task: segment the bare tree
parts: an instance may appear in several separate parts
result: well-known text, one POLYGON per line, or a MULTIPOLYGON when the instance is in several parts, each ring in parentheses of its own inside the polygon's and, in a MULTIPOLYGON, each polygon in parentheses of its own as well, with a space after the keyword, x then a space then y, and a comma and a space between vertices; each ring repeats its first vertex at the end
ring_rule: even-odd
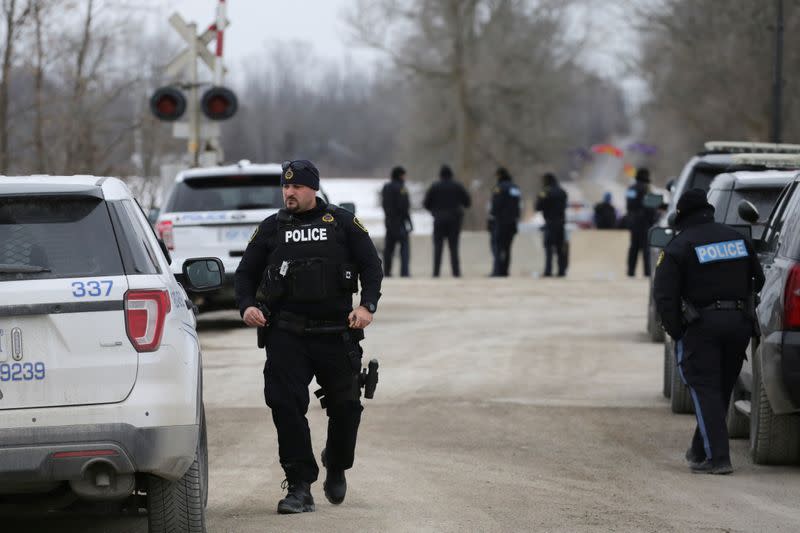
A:
POLYGON ((10 73, 14 56, 15 42, 20 29, 28 15, 29 5, 19 10, 17 0, 2 0, 2 14, 5 24, 5 44, 0 72, 0 174, 6 174, 9 164, 9 131, 8 122, 10 73))

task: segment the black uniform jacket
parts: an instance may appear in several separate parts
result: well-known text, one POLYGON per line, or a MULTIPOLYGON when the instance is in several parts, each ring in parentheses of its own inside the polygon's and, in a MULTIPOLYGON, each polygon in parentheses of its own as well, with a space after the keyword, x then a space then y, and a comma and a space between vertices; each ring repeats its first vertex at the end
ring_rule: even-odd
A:
POLYGON ((432 213, 433 217, 443 221, 456 220, 460 221, 463 216, 463 210, 470 207, 471 203, 471 199, 469 194, 462 184, 451 179, 440 179, 429 188, 423 202, 423 206, 432 213))
POLYGON ((495 222, 502 225, 507 224, 516 224, 520 216, 520 200, 521 194, 519 189, 511 180, 499 181, 493 190, 490 213, 495 222))
MULTIPOLYGON (((357 268, 361 284, 361 295, 360 304, 368 308, 370 303, 377 306, 383 274, 382 266, 375 247, 367 231, 351 212, 338 207, 332 215, 345 231, 345 241, 350 259, 357 268)), ((264 220, 251 238, 235 274, 235 283, 236 301, 242 315, 247 308, 257 304, 256 294, 268 263, 268 258, 272 252, 279 227, 276 214, 264 220)), ((318 219, 327 208, 327 203, 318 197, 316 207, 306 212, 292 215, 299 224, 318 219)), ((352 309, 352 303, 343 299, 336 312, 347 313, 352 309)), ((307 310, 306 315, 311 316, 319 315, 313 307, 307 310)))
POLYGON ((653 225, 657 218, 657 213, 656 209, 650 208, 644 206, 644 197, 650 192, 650 188, 649 184, 641 182, 636 182, 627 189, 626 194, 626 209, 628 214, 629 224, 648 228, 653 225))
POLYGON ((708 211, 691 215, 681 225, 684 229, 672 240, 660 254, 657 264, 653 289, 656 307, 666 332, 675 339, 681 339, 685 331, 681 299, 686 300, 699 310, 718 300, 748 300, 754 291, 760 291, 764 283, 764 274, 750 241, 733 228, 713 221, 713 214, 708 211))
POLYGON ((408 191, 402 180, 396 179, 385 184, 382 190, 382 205, 385 216, 385 225, 388 230, 395 233, 403 233, 409 231, 411 226, 410 211, 410 203, 408 191))
POLYGON ((567 205, 567 193, 558 185, 546 186, 539 194, 535 206, 535 211, 541 211, 547 224, 563 224, 565 221, 565 213, 567 205))

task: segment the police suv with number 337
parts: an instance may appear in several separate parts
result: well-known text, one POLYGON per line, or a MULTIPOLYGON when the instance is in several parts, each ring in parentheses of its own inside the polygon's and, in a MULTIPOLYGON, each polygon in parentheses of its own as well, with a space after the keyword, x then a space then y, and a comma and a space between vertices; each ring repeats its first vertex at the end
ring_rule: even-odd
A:
POLYGON ((147 509, 150 531, 205 531, 204 505, 207 498, 207 455, 200 351, 193 308, 184 290, 214 290, 221 286, 224 269, 219 259, 207 257, 184 260, 180 273, 172 274, 169 255, 124 183, 113 177, 0 177, 0 503, 24 493, 27 501, 40 501, 44 506, 69 504, 76 498, 52 497, 63 492, 90 501, 116 501, 131 510, 147 509))

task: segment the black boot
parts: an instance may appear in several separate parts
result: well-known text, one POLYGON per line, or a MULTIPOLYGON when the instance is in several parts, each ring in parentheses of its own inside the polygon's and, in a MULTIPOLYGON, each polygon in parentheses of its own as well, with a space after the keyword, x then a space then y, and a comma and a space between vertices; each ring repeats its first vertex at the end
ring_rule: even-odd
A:
POLYGON ((285 480, 281 487, 288 490, 286 497, 279 501, 277 510, 279 514, 292 514, 315 511, 315 506, 313 498, 310 491, 310 483, 306 482, 285 480))
POLYGON ((323 485, 325 495, 329 502, 336 505, 341 504, 345 498, 347 486, 344 470, 327 468, 326 450, 323 450, 321 456, 322 464, 326 469, 327 473, 325 481, 323 485))

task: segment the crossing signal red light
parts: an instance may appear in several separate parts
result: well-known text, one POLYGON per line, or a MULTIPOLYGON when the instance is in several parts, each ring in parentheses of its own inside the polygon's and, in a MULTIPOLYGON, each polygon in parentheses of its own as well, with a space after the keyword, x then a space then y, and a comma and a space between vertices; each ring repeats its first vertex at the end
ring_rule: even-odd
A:
POLYGON ((174 87, 161 87, 155 91, 150 100, 150 107, 152 112, 159 120, 166 121, 176 121, 184 114, 187 104, 186 99, 181 91, 174 87))
POLYGON ((238 101, 234 92, 225 87, 216 86, 209 89, 203 94, 201 102, 201 109, 204 115, 210 119, 217 121, 226 120, 234 116, 238 108, 238 101))

